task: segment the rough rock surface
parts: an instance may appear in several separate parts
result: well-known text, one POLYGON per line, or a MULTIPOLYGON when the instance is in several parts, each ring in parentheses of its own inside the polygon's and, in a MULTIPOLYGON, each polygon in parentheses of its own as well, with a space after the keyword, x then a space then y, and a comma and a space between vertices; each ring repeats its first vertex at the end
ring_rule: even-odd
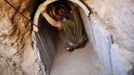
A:
MULTIPOLYGON (((99 35, 95 38, 97 42, 95 42, 99 45, 97 47, 99 48, 98 53, 101 55, 98 55, 102 58, 99 59, 102 60, 104 59, 103 64, 104 62, 106 66, 109 63, 111 67, 112 71, 114 74, 115 75, 134 75, 134 71, 133 73, 134 67, 134 59, 133 61, 134 55, 134 20, 134 0, 83 0, 93 11, 92 15, 90 17, 94 23, 93 28, 94 26, 94 31, 100 31, 94 35, 99 35), (105 39, 104 36, 100 36, 101 32, 104 31, 110 34, 111 34, 112 38, 112 44, 109 43, 105 44, 104 40, 110 40, 106 37, 105 39), (106 48, 109 44, 109 49, 106 49, 106 48), (105 54, 106 52, 110 54, 106 55, 105 54), (110 62, 105 62, 108 60, 110 62), (102 57, 100 56, 103 56, 103 59, 102 57), (96 29, 98 30, 95 30, 96 29), (100 41, 102 42, 99 42, 100 41)), ((104 33, 102 34, 106 36, 106 34, 104 33)))
POLYGON ((88 6, 92 8, 94 13, 96 13, 95 15, 104 23, 106 28, 105 29, 113 35, 113 39, 116 43, 120 44, 120 46, 127 48, 129 50, 134 52, 134 44, 132 44, 134 41, 134 20, 133 22, 134 16, 134 1, 132 0, 115 0, 117 1, 109 0, 83 0, 88 6))
MULTIPOLYGON (((35 53, 32 48, 32 37, 31 39, 32 28, 31 23, 30 23, 22 16, 18 13, 10 6, 3 0, 0 0, 0 75, 39 75, 39 72, 40 68, 36 60, 37 60, 35 53)), ((30 0, 8 0, 10 3, 16 7, 18 11, 22 12, 26 17, 30 19, 30 10, 28 10, 27 6, 30 0)))

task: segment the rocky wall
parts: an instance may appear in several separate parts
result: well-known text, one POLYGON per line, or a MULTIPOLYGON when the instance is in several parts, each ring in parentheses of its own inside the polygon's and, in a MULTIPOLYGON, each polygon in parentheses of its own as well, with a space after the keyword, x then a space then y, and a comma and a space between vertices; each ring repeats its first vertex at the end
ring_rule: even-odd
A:
POLYGON ((114 75, 132 75, 134 74, 133 71, 134 59, 133 61, 134 55, 134 43, 133 45, 134 39, 134 2, 133 0, 83 0, 84 3, 92 9, 92 13, 90 16, 91 21, 91 25, 93 30, 95 41, 91 43, 95 43, 96 51, 96 52, 100 58, 100 59, 107 68, 112 71, 114 75), (111 42, 107 42, 111 40, 111 42), (110 66, 112 67, 109 67, 110 66))
MULTIPOLYGON (((0 75, 40 75, 40 69, 39 65, 37 61, 37 56, 36 58, 35 52, 32 48, 32 37, 31 39, 32 28, 31 23, 21 15, 13 8, 3 0, 0 0, 0 75)), ((29 19, 31 19, 31 15, 32 9, 30 5, 30 0, 8 0, 15 8, 23 14, 29 19)))

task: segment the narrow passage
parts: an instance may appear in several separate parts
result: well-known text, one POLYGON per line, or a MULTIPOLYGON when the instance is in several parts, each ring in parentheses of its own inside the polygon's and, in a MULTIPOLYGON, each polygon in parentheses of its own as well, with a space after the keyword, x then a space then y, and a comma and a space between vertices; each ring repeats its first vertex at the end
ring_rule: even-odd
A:
POLYGON ((58 51, 53 64, 52 67, 50 74, 51 75, 108 75, 108 74, 103 66, 100 62, 93 50, 92 47, 91 48, 89 41, 87 44, 84 48, 80 48, 75 50, 74 52, 70 53, 65 50, 60 40, 58 42, 58 51))

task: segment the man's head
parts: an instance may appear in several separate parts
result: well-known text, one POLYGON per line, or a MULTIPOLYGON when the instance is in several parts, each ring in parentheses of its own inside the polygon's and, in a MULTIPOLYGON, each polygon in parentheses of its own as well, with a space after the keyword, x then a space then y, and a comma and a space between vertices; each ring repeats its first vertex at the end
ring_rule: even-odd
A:
POLYGON ((53 2, 48 5, 47 6, 46 11, 51 17, 57 21, 62 20, 69 12, 69 11, 65 4, 63 3, 65 2, 60 1, 57 1, 53 2))
POLYGON ((55 6, 54 12, 53 12, 55 15, 57 19, 58 20, 62 20, 68 13, 68 12, 64 5, 58 4, 60 5, 55 6))

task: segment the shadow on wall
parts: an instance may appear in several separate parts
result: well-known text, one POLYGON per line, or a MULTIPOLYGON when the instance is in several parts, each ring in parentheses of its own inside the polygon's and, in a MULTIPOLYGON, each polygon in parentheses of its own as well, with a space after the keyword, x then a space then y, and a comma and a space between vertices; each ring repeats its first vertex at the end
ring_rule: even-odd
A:
POLYGON ((29 9, 33 9, 32 10, 31 16, 33 22, 34 17, 39 5, 45 1, 47 0, 30 0, 30 5, 31 5, 33 6, 29 9))
POLYGON ((47 73, 48 75, 51 68, 51 66, 53 62, 56 52, 56 43, 57 29, 49 24, 43 16, 44 15, 40 15, 38 21, 39 30, 36 34, 37 44, 38 50, 40 54, 40 57, 42 62, 45 67, 45 69, 47 73))
POLYGON ((133 64, 133 69, 129 71, 128 72, 129 75, 134 75, 134 66, 133 64))

